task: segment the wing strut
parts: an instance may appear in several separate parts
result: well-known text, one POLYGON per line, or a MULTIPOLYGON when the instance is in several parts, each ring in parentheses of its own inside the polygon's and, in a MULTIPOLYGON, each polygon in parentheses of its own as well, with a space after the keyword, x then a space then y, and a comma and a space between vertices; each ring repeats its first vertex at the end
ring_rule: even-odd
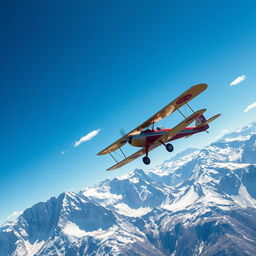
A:
POLYGON ((126 157, 126 156, 121 148, 119 146, 119 149, 123 155, 124 157, 125 159, 126 157))
POLYGON ((178 111, 186 120, 186 117, 180 110, 179 108, 178 111))
POLYGON ((192 108, 187 102, 186 104, 193 113, 195 113, 195 112, 192 108))
MULTIPOLYGON (((193 112, 191 113, 195 113, 195 112, 192 108, 188 103, 185 103, 185 105, 193 112)), ((177 109, 180 114, 186 119, 187 117, 182 113, 180 109, 177 109)))
MULTIPOLYGON (((108 151, 108 154, 113 158, 116 163, 119 163, 116 159, 111 153, 111 152, 108 151)), ((120 147, 118 147, 124 157, 124 159, 128 158, 126 156, 120 147)))
POLYGON ((109 152, 108 152, 112 158, 113 158, 116 163, 118 163, 118 162, 113 155, 109 152))
MULTIPOLYGON (((195 113, 195 112, 192 108, 188 103, 184 104, 188 106, 188 108, 193 112, 191 113, 195 113)), ((182 113, 180 109, 178 109, 178 111, 186 120, 186 116, 182 113)))

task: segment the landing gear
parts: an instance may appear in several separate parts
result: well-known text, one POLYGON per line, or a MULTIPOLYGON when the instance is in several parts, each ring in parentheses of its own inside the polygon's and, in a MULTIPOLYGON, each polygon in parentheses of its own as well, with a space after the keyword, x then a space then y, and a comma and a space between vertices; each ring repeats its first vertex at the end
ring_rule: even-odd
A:
POLYGON ((150 158, 146 156, 142 158, 144 159, 143 160, 144 164, 149 165, 150 163, 150 158))
POLYGON ((148 151, 151 144, 148 140, 146 140, 145 151, 146 154, 144 158, 143 156, 143 163, 147 165, 151 164, 150 163, 150 158, 148 156, 148 151))
POLYGON ((169 143, 165 145, 166 149, 168 152, 172 152, 174 149, 173 145, 169 143))

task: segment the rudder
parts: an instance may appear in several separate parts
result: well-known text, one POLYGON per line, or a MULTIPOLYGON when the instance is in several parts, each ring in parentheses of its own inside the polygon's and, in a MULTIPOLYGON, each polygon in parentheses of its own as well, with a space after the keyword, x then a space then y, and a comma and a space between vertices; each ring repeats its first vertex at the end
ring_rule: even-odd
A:
POLYGON ((203 114, 201 115, 196 119, 195 123, 196 127, 200 126, 206 122, 206 119, 203 114))
POLYGON ((222 114, 218 114, 214 116, 207 120, 206 120, 204 116, 202 114, 196 121, 196 128, 200 128, 205 125, 207 125, 211 122, 213 121, 221 115, 222 114))

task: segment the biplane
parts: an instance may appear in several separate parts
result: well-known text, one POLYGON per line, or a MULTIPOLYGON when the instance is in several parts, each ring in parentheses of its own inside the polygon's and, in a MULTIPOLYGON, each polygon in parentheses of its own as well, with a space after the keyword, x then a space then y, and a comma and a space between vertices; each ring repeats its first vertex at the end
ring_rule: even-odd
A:
POLYGON ((174 148, 172 144, 168 142, 182 138, 186 138, 198 133, 203 132, 208 130, 209 126, 208 124, 220 116, 221 114, 216 115, 207 120, 206 119, 203 114, 207 109, 201 109, 195 112, 188 103, 190 101, 201 93, 207 88, 207 84, 204 83, 193 86, 171 102, 166 106, 143 123, 98 153, 97 155, 109 154, 116 162, 116 164, 106 170, 113 170, 121 167, 143 155, 143 161, 146 165, 150 164, 149 152, 163 144, 168 152, 172 152, 174 148), (165 128, 155 127, 156 123, 175 112, 176 110, 183 116, 184 120, 174 127, 170 129, 165 128), (141 147, 141 149, 128 157, 124 153, 121 147, 122 147, 127 143, 135 147, 141 147), (193 113, 187 117, 181 112, 180 108, 186 104, 193 113), (118 162, 112 153, 117 150, 120 150, 124 158, 123 160, 118 162), (191 127, 187 126, 195 121, 195 126, 191 127))

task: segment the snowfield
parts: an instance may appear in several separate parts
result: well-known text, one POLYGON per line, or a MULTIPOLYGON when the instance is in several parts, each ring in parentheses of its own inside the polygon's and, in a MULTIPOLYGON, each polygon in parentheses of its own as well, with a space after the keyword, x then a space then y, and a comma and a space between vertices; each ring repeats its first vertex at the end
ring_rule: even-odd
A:
POLYGON ((0 256, 55 255, 144 255, 200 255, 204 256, 213 255, 256 255, 256 123, 252 123, 247 126, 228 134, 221 139, 202 149, 188 149, 146 173, 142 170, 136 170, 111 180, 107 180, 77 193, 73 192, 66 192, 25 210, 17 219, 8 222, 0 227, 0 256))

